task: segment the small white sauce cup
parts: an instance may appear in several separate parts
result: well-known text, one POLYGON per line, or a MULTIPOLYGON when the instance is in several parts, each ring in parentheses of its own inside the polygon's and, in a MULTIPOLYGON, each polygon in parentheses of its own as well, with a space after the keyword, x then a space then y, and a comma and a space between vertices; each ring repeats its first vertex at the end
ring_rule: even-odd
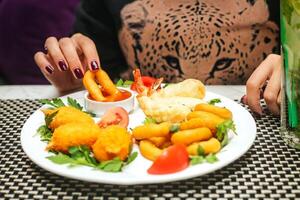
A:
POLYGON ((134 94, 131 90, 123 87, 118 89, 123 90, 130 92, 130 94, 131 94, 129 98, 123 100, 112 102, 101 102, 93 100, 89 98, 89 94, 87 91, 84 95, 84 104, 86 111, 94 113, 98 117, 102 116, 107 110, 113 107, 123 107, 129 114, 134 108, 134 94))

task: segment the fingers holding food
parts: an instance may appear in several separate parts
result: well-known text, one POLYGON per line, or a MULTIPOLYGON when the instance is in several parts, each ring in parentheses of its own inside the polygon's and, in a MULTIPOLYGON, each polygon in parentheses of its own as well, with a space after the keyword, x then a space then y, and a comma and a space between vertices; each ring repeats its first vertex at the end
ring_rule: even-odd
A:
POLYGON ((53 63, 51 63, 47 57, 47 55, 42 52, 38 52, 34 55, 34 59, 36 63, 42 72, 48 80, 51 80, 50 76, 53 75, 55 69, 54 68, 53 63))
POLYGON ((75 45, 77 51, 79 55, 83 54, 85 58, 87 65, 89 69, 90 70, 94 72, 98 71, 101 67, 100 66, 100 62, 97 50, 95 44, 91 39, 84 35, 80 33, 75 33, 71 38, 71 39, 75 45))
POLYGON ((83 67, 80 59, 77 53, 76 48, 73 42, 70 38, 64 37, 66 38, 61 38, 58 43, 59 43, 59 46, 64 56, 73 75, 76 79, 82 79, 84 75, 84 71, 85 71, 83 67))
POLYGON ((58 41, 55 37, 50 37, 46 39, 45 44, 45 48, 46 46, 48 50, 48 54, 53 62, 55 63, 57 69, 61 71, 65 71, 68 70, 68 66, 65 58, 60 48, 58 41))

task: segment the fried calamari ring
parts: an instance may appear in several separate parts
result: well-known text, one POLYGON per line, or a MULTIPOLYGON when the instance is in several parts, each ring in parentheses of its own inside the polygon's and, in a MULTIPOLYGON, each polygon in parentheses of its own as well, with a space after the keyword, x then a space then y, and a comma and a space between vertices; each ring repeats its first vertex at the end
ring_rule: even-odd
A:
POLYGON ((87 71, 84 76, 83 80, 83 84, 84 86, 88 91, 90 95, 94 100, 99 101, 109 101, 114 100, 114 97, 117 97, 120 93, 120 92, 109 77, 107 73, 101 69, 96 72, 87 71), (108 95, 106 96, 103 95, 102 91, 103 91, 108 95))

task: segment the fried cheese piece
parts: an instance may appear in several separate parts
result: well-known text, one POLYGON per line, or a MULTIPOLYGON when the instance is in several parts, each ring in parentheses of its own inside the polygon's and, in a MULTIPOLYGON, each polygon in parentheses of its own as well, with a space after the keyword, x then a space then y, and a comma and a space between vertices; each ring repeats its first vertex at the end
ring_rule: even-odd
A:
POLYGON ((108 128, 103 129, 96 142, 92 147, 93 152, 95 157, 98 161, 105 161, 110 160, 118 156, 121 160, 125 160, 128 156, 132 148, 132 138, 130 134, 128 133, 126 129, 118 125, 113 125, 111 126, 106 127, 108 128))
POLYGON ((94 123, 93 123, 72 122, 60 126, 56 128, 54 132, 51 140, 47 147, 47 150, 53 150, 62 152, 67 153, 69 148, 75 146, 79 146, 84 145, 90 147, 95 143, 102 130, 94 123))
POLYGON ((55 116, 51 122, 49 126, 50 129, 54 130, 60 126, 66 124, 75 122, 78 123, 94 123, 94 121, 90 115, 83 112, 75 108, 67 106, 63 107, 62 107, 52 110, 48 110, 42 111, 47 115, 48 115, 58 111, 58 112, 55 116))

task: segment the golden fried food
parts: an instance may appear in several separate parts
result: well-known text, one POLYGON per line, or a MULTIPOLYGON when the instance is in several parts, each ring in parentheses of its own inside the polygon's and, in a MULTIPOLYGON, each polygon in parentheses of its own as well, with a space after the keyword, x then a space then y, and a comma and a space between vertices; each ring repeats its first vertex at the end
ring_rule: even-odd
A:
POLYGON ((205 95, 205 88, 202 82, 198 80, 194 79, 187 79, 181 82, 175 84, 171 84, 164 88, 159 88, 161 83, 162 79, 157 79, 153 85, 153 86, 149 88, 144 86, 141 79, 141 73, 137 68, 134 72, 135 85, 138 93, 137 98, 140 108, 142 109, 146 116, 154 119, 158 122, 180 122, 184 120, 189 112, 194 109, 195 105, 206 102, 203 99, 205 95), (157 88, 161 89, 156 90, 157 88))
POLYGON ((94 121, 90 115, 83 112, 75 108, 66 106, 65 107, 61 107, 53 110, 50 111, 52 112, 47 111, 48 114, 53 114, 51 113, 57 112, 57 113, 51 122, 49 126, 49 128, 51 128, 53 130, 62 125, 74 122, 81 123, 94 123, 94 121))
POLYGON ((104 101, 105 99, 105 98, 102 93, 98 85, 95 80, 95 73, 91 72, 92 71, 87 71, 84 76, 83 79, 83 84, 85 88, 89 91, 89 94, 94 100, 99 101, 104 101))
POLYGON ((175 84, 171 84, 166 87, 162 90, 160 90, 158 91, 158 95, 162 97, 170 97, 174 96, 183 97, 189 97, 193 98, 202 99, 204 98, 206 92, 204 84, 199 80, 195 79, 186 79, 183 81, 175 84))
POLYGON ((108 75, 105 71, 100 69, 96 72, 87 71, 84 76, 83 81, 84 87, 88 90, 89 94, 94 100, 99 101, 108 101, 108 99, 113 102, 114 98, 118 98, 119 94, 121 93, 114 84, 108 75), (108 95, 104 95, 101 90, 102 90, 108 95))
POLYGON ((200 118, 192 118, 192 119, 185 121, 181 123, 180 124, 180 130, 195 129, 195 128, 206 127, 210 127, 207 125, 209 125, 204 119, 200 118))
POLYGON ((215 138, 213 137, 209 139, 210 140, 194 143, 192 144, 187 147, 187 152, 188 150, 189 155, 198 155, 198 150, 199 144, 203 149, 205 154, 216 153, 221 149, 221 145, 219 141, 215 138))
POLYGON ((96 141, 101 132, 101 129, 94 123, 93 123, 72 122, 60 126, 56 128, 54 132, 50 142, 47 147, 48 150, 52 150, 64 152, 66 153, 70 147, 77 146, 85 145, 86 146, 91 147, 96 141))
POLYGON ((110 160, 116 157, 120 158, 121 160, 125 160, 128 156, 131 150, 132 146, 132 138, 130 134, 128 133, 126 129, 118 125, 111 125, 104 129, 102 129, 102 131, 94 145, 92 145, 92 149, 95 157, 98 161, 105 161, 110 160))
MULTIPOLYGON (((193 111, 187 115, 187 119, 190 120, 196 118, 200 118, 206 126, 207 127, 214 133, 216 133, 217 126, 221 123, 225 121, 226 120, 222 118, 217 115, 214 114, 209 112, 201 111, 193 111)), ((195 122, 191 122, 191 124, 193 123, 195 122)))
POLYGON ((142 140, 141 142, 140 140, 139 146, 141 154, 146 158, 153 161, 157 159, 157 157, 158 157, 162 154, 163 150, 157 147, 151 142, 147 140, 142 140))
POLYGON ((186 130, 179 131, 173 134, 171 138, 172 143, 175 144, 179 144, 188 145, 192 143, 201 141, 206 140, 207 140, 213 136, 209 128, 205 127, 201 127, 203 128, 199 128, 186 130))
POLYGON ((148 139, 150 141, 156 146, 160 148, 166 145, 170 142, 170 137, 152 137, 148 139))
POLYGON ((133 129, 132 132, 133 137, 138 140, 144 139, 148 139, 154 137, 165 137, 169 136, 169 135, 171 124, 172 123, 164 122, 163 123, 157 124, 152 123, 138 126, 133 129))
POLYGON ((226 119, 232 119, 232 113, 229 109, 222 107, 220 107, 208 104, 199 104, 195 106, 194 111, 203 111, 212 113, 219 116, 220 117, 226 119))

